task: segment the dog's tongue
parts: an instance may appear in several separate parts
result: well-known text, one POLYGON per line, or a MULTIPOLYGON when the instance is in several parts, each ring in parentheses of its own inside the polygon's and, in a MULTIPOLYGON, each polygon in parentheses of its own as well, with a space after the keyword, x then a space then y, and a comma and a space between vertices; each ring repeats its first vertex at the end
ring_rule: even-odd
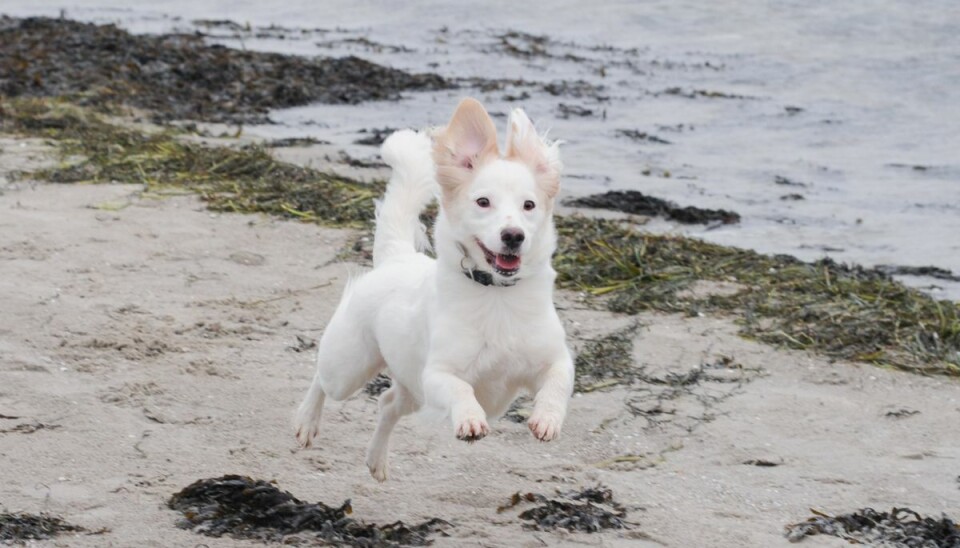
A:
POLYGON ((518 268, 520 264, 520 257, 516 255, 497 254, 495 261, 497 267, 503 270, 513 270, 518 268))

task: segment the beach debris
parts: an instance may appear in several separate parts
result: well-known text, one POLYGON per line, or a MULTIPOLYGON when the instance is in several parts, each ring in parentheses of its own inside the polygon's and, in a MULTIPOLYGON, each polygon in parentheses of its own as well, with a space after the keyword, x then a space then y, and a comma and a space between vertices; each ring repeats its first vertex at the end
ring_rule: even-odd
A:
POLYGON ((315 339, 298 335, 296 335, 296 344, 288 346, 287 349, 299 353, 309 350, 315 349, 317 346, 317 342, 315 339))
POLYGON ((690 433, 706 423, 712 422, 720 414, 715 410, 718 404, 738 394, 743 386, 762 374, 762 370, 746 368, 735 362, 721 361, 715 364, 705 363, 685 371, 669 371, 662 375, 653 375, 642 369, 625 403, 632 415, 645 420, 644 430, 672 428, 690 433))
POLYGON ((658 96, 662 94, 682 97, 690 99, 706 98, 711 99, 736 99, 740 100, 751 99, 755 99, 755 97, 732 93, 712 90, 694 89, 687 90, 680 87, 671 87, 658 92, 652 94, 658 96))
MULTIPOLYGON (((853 360, 920 373, 960 376, 960 305, 906 287, 881 270, 837 263, 829 258, 807 263, 787 255, 768 255, 681 236, 644 233, 628 221, 557 215, 558 248, 554 261, 559 286, 604 298, 599 303, 614 311, 632 314, 649 309, 690 315, 711 314, 733 316, 741 325, 741 335, 770 344, 814 351, 832 358, 853 360), (721 295, 702 295, 686 290, 699 281, 733 283, 739 290, 721 295)), ((0 130, 56 141, 65 161, 59 167, 30 173, 32 178, 56 182, 140 182, 150 191, 163 192, 173 187, 198 192, 213 211, 261 212, 320 224, 370 229, 374 214, 373 199, 382 195, 383 182, 362 183, 331 174, 278 161, 261 147, 246 149, 202 145, 181 139, 172 131, 149 133, 107 122, 100 116, 62 100, 13 99, 0 101, 0 130)), ((370 236, 361 235, 349 257, 369 258, 370 236)))
POLYGON ((595 487, 560 493, 555 497, 549 498, 541 494, 515 492, 507 504, 496 509, 500 513, 526 503, 534 503, 539 505, 521 512, 519 518, 530 523, 522 524, 525 529, 547 531, 560 528, 572 532, 594 533, 604 529, 625 529, 631 524, 625 520, 627 510, 614 500, 612 489, 599 485, 595 487))
POLYGON ((0 95, 41 97, 72 96, 81 104, 106 107, 115 102, 151 110, 155 118, 165 120, 195 120, 235 123, 262 123, 268 121, 268 110, 312 103, 355 104, 367 101, 399 99, 401 91, 446 89, 453 85, 436 74, 410 74, 352 56, 337 58, 313 58, 232 48, 206 43, 201 34, 134 35, 113 25, 99 25, 58 18, 0 18, 0 23, 0 76, 0 95))
POLYGON ((345 151, 340 150, 337 158, 330 158, 328 155, 327 159, 331 161, 337 161, 352 167, 366 169, 376 169, 389 167, 387 164, 381 161, 376 157, 369 159, 362 159, 354 157, 345 151))
POLYGON ((331 144, 329 141, 323 140, 307 136, 309 137, 291 137, 271 140, 264 143, 263 146, 270 148, 309 147, 307 146, 322 145, 327 145, 331 144))
POLYGON ((391 134, 398 130, 395 128, 386 127, 378 129, 376 128, 366 129, 362 129, 358 132, 367 135, 354 141, 354 144, 373 146, 380 146, 390 134, 391 134))
POLYGON ((774 178, 774 183, 778 185, 786 186, 805 187, 809 186, 807 183, 799 182, 783 176, 775 175, 774 178))
POLYGON ((575 358, 575 392, 590 392, 622 384, 629 384, 642 375, 642 370, 634 364, 633 353, 634 344, 633 338, 640 326, 639 322, 596 339, 587 340, 580 349, 575 358))
POLYGON ((368 382, 364 387, 364 392, 371 396, 378 396, 384 392, 392 386, 392 379, 380 372, 376 377, 368 382))
POLYGON ((946 281, 952 281, 956 282, 960 281, 960 275, 954 273, 950 270, 934 266, 913 266, 891 265, 877 265, 876 269, 889 275, 914 276, 923 276, 930 277, 946 281))
POLYGON ((628 222, 571 215, 556 217, 559 240, 554 262, 560 286, 603 297, 603 304, 612 311, 633 314, 646 310, 732 316, 739 321, 742 335, 765 343, 814 351, 830 357, 870 363, 918 373, 960 376, 960 303, 937 299, 893 280, 890 275, 877 269, 839 263, 827 258, 808 263, 787 255, 769 255, 685 237, 644 233, 628 222), (701 279, 738 284, 735 292, 702 296, 685 290, 701 279))
POLYGON ((721 209, 717 210, 700 208, 692 206, 681 207, 669 201, 644 194, 638 191, 628 190, 622 191, 615 190, 604 193, 565 200, 564 204, 570 206, 604 209, 619 211, 631 214, 659 216, 685 224, 707 224, 715 222, 726 224, 739 223, 740 215, 734 212, 721 209))
POLYGON ((525 423, 530 417, 532 413, 533 402, 531 398, 526 396, 521 396, 512 402, 509 408, 504 414, 502 418, 505 420, 519 424, 525 423))
POLYGON ((10 428, 0 429, 0 434, 14 433, 31 434, 40 430, 53 430, 61 428, 61 425, 55 424, 49 424, 37 422, 31 423, 22 423, 10 428))
POLYGON ((288 544, 319 542, 362 547, 421 546, 430 544, 429 536, 438 533, 451 524, 437 517, 409 527, 401 521, 381 526, 346 517, 353 512, 349 499, 337 508, 320 503, 303 503, 287 491, 282 491, 272 483, 237 475, 226 475, 221 477, 199 480, 170 497, 168 507, 185 515, 177 526, 211 537, 228 536, 235 539, 247 539, 288 544))
POLYGON ((762 467, 775 467, 779 466, 783 464, 783 462, 778 462, 765 459, 752 459, 745 461, 741 464, 762 467))
POLYGON ((374 199, 382 194, 383 182, 362 183, 337 175, 277 160, 260 145, 239 148, 203 144, 182 139, 176 131, 143 132, 131 127, 116 124, 89 110, 58 100, 20 98, 1 103, 7 115, 0 120, 0 130, 18 132, 57 141, 64 157, 72 159, 56 167, 32 173, 33 178, 59 183, 104 182, 142 183, 151 191, 161 192, 176 187, 198 192, 212 210, 239 212, 262 212, 335 226, 366 226, 374 217, 374 199))
POLYGON ((641 141, 658 144, 671 144, 671 142, 649 133, 633 129, 617 129, 615 133, 619 136, 625 137, 635 141, 641 141))
POLYGON ((960 526, 946 516, 935 518, 922 515, 908 508, 894 508, 890 512, 883 512, 868 508, 860 509, 852 513, 833 516, 826 513, 811 509, 814 516, 805 521, 787 526, 785 535, 792 542, 799 542, 807 537, 820 534, 834 536, 848 541, 853 544, 910 548, 960 548, 960 526))
POLYGON ((5 543, 11 542, 16 543, 22 543, 26 541, 51 539, 63 533, 70 533, 87 532, 84 528, 67 523, 62 518, 42 513, 38 515, 25 513, 0 513, 0 542, 5 543))
POLYGON ((919 410, 910 409, 906 408, 902 408, 890 411, 885 413, 885 417, 895 419, 906 418, 917 414, 921 414, 919 410))
POLYGON ((578 105, 571 105, 569 104, 561 103, 556 106, 560 117, 566 119, 573 117, 586 117, 594 115, 594 111, 585 107, 578 105))

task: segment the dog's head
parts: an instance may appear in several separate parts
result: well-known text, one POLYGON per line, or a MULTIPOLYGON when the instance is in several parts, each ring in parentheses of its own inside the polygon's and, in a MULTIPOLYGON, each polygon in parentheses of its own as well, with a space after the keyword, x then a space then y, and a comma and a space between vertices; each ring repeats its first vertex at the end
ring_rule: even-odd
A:
POLYGON ((526 269, 540 266, 549 259, 555 245, 552 220, 555 199, 559 191, 560 163, 557 143, 547 143, 537 133, 530 120, 522 110, 516 108, 509 117, 506 151, 501 156, 493 121, 478 101, 468 98, 461 102, 447 127, 435 137, 434 158, 437 168, 437 179, 441 187, 441 204, 451 235, 478 267, 504 279, 520 275, 526 269))

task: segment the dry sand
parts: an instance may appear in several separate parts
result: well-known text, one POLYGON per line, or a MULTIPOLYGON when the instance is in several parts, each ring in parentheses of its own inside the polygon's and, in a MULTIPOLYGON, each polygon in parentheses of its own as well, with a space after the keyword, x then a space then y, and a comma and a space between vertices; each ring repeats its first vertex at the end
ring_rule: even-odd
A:
MULTIPOLYGON (((51 512, 90 529, 109 528, 104 535, 64 537, 46 544, 66 546, 242 546, 256 543, 206 538, 174 527, 179 515, 165 508, 167 497, 197 479, 235 473, 274 480, 303 500, 338 504, 352 498, 356 518, 383 523, 440 517, 455 524, 436 546, 533 546, 578 544, 613 546, 784 546, 783 526, 809 517, 809 507, 842 514, 863 507, 909 506, 926 514, 959 517, 960 387, 955 381, 926 378, 779 350, 741 339, 729 319, 646 314, 633 319, 590 309, 573 293, 557 295, 574 346, 639 320, 635 349, 636 363, 652 375, 686 371, 726 356, 749 372, 720 371, 669 400, 657 387, 621 388, 575 396, 561 441, 537 444, 524 425, 502 420, 492 422, 493 435, 471 446, 455 440, 450 426, 418 417, 404 419, 393 437, 390 481, 378 485, 363 466, 363 452, 374 425, 377 404, 365 394, 327 406, 317 449, 297 450, 289 419, 312 375, 313 350, 297 352, 298 338, 315 339, 321 332, 354 265, 335 262, 335 254, 353 233, 257 216, 211 214, 195 196, 149 197, 133 185, 61 186, 20 182, 6 187, 0 197, 0 416, 0 431, 41 424, 51 428, 0 433, 0 508, 10 511, 51 512), (612 487, 617 500, 629 507, 634 530, 586 534, 524 531, 517 510, 495 512, 516 490, 546 493, 600 483, 612 487), (626 405, 657 412, 661 413, 635 418, 626 405), (778 463, 774 468, 743 464, 756 458, 778 463), (622 454, 642 457, 634 462, 609 463, 622 454), (886 415, 901 409, 919 412, 899 419, 886 415)), ((42 160, 43 145, 3 140, 0 172, 42 160)), ((845 546, 838 538, 814 537, 805 546, 845 546)))

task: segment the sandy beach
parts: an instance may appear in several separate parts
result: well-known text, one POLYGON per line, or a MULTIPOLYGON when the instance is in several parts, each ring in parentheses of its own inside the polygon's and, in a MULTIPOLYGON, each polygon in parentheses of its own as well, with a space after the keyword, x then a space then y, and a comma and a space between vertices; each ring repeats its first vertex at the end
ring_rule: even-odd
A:
MULTIPOLYGON (((351 498, 356 519, 381 523, 441 518, 452 523, 436 546, 646 545, 784 546, 783 526, 808 518, 812 508, 831 513, 904 505, 931 515, 956 513, 956 424, 960 407, 956 382, 847 363, 831 363, 808 353, 778 350, 743 340, 729 319, 647 313, 631 318, 597 310, 572 292, 558 293, 558 303, 574 347, 638 321, 634 344, 635 365, 652 376, 686 372, 714 362, 727 364, 669 396, 656 386, 610 389, 575 395, 562 440, 537 444, 522 423, 494 421, 492 435, 473 446, 457 441, 446 424, 416 417, 402 422, 393 441, 391 480, 380 485, 368 475, 361 457, 375 422, 376 402, 364 393, 327 409, 316 449, 298 451, 291 430, 291 414, 312 376, 313 352, 300 349, 321 333, 348 276, 362 267, 333 259, 354 233, 260 216, 210 213, 196 197, 145 195, 140 185, 55 185, 22 181, 5 186, 0 201, 0 299, 0 416, 0 500, 6 510, 53 513, 99 534, 60 537, 48 546, 235 546, 251 542, 201 537, 176 527, 179 515, 164 506, 169 496, 197 479, 235 473, 272 480, 302 499, 336 505, 351 498), (497 513, 515 491, 545 493, 600 484, 612 487, 615 499, 628 508, 629 529, 583 534, 525 531, 517 508, 497 513), (629 408, 659 411, 634 416, 629 408)), ((3 141, 5 168, 49 162, 49 152, 36 141, 3 141)), ((803 542, 810 546, 842 546, 845 541, 818 535, 803 542)))
MULTIPOLYGON (((41 546, 259 546, 276 542, 318 544, 309 532, 247 539, 202 536, 168 505, 172 496, 198 480, 236 474, 270 482, 302 501, 352 509, 349 519, 369 524, 446 522, 426 540, 436 546, 786 546, 786 527, 811 519, 909 507, 942 542, 959 542, 960 307, 956 301, 956 172, 950 153, 957 131, 927 132, 956 105, 913 84, 927 77, 931 90, 943 85, 941 45, 954 35, 950 20, 925 32, 926 14, 886 23, 860 6, 837 8, 849 23, 822 27, 820 13, 769 13, 772 27, 756 27, 749 3, 728 23, 711 10, 672 6, 669 21, 644 15, 657 7, 633 7, 604 34, 606 11, 578 25, 568 10, 546 18, 529 8, 476 29, 425 2, 397 16, 431 28, 415 35, 377 10, 337 0, 339 21, 294 2, 274 15, 258 4, 238 2, 236 21, 206 18, 225 6, 166 1, 149 9, 113 7, 113 0, 81 0, 76 20, 0 18, 0 541, 19 516, 41 514, 83 529, 32 543, 41 546), (373 204, 388 174, 375 148, 393 128, 439 124, 463 94, 481 97, 500 126, 509 110, 521 105, 568 143, 558 228, 556 304, 578 361, 577 390, 560 440, 539 444, 523 424, 529 403, 521 399, 477 444, 458 442, 448 422, 423 414, 402 420, 391 441, 390 479, 380 484, 368 474, 363 455, 376 423, 377 401, 371 390, 326 406, 316 446, 300 450, 293 435, 292 416, 313 375, 316 346, 349 278, 368 268, 373 204), (613 497, 592 507, 621 525, 590 532, 549 529, 526 513, 600 485, 613 497), (928 63, 913 64, 897 41, 910 42, 928 63), (884 38, 876 49, 862 38, 871 33, 884 38)), ((849 539, 793 531, 801 546, 847 546, 849 539)), ((902 523, 855 539, 870 545, 906 529, 902 523)), ((17 0, 8 8, 16 15, 57 14, 17 0)), ((354 537, 354 546, 393 545, 354 537)))

